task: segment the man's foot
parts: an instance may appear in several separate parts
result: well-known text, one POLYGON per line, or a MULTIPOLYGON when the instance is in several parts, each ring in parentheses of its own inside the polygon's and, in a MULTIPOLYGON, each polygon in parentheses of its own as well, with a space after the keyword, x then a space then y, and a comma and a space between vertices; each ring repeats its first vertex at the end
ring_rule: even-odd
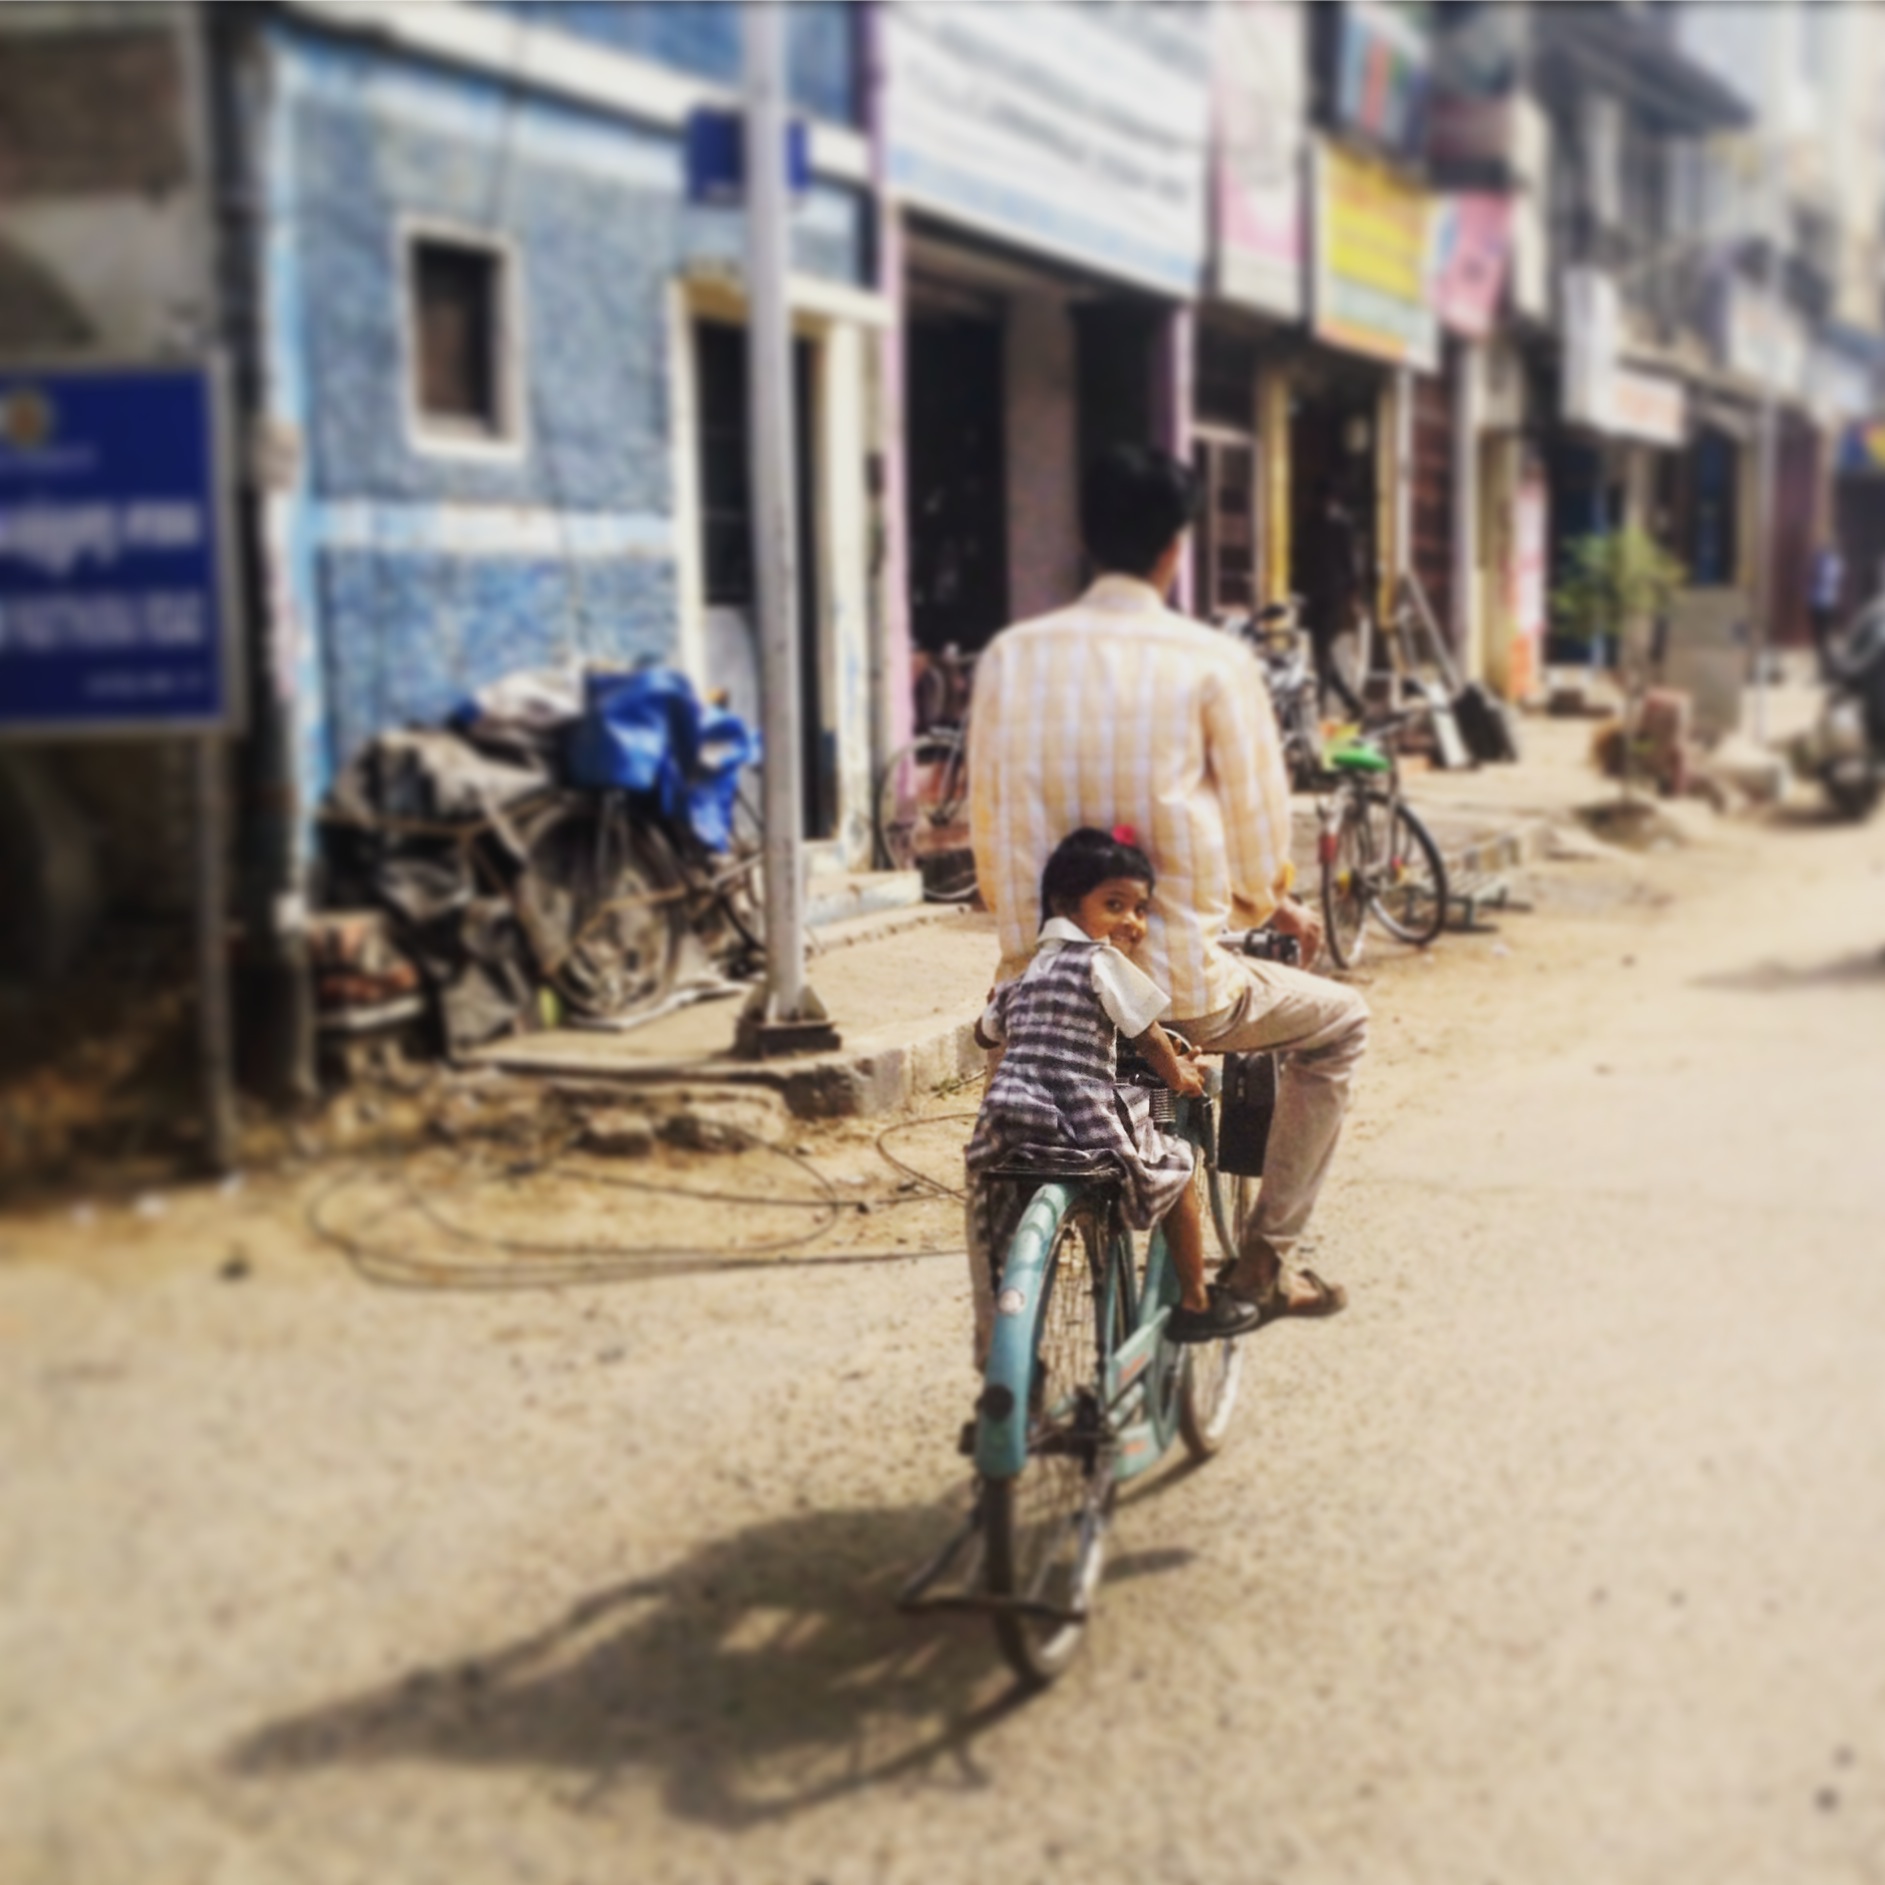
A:
POLYGON ((1315 1271, 1305 1268, 1292 1272, 1274 1271, 1265 1277, 1247 1257, 1225 1268, 1216 1287, 1258 1310, 1260 1325, 1287 1317, 1309 1318, 1331 1316, 1347 1306, 1347 1294, 1342 1286, 1325 1282, 1315 1271))
POLYGON ((1209 1305, 1203 1309, 1193 1309, 1180 1304, 1170 1312, 1165 1327, 1166 1338, 1180 1344, 1201 1344, 1235 1337, 1251 1332, 1262 1324, 1258 1306, 1243 1301, 1214 1285, 1209 1291, 1209 1305))

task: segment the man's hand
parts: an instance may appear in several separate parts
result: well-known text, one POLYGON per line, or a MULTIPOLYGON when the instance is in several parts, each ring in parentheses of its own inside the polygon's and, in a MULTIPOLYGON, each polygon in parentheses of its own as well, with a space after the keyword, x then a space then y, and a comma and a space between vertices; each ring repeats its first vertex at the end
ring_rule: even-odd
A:
POLYGON ((1323 925, 1313 911, 1293 897, 1286 897, 1278 906, 1271 918, 1271 925, 1278 933, 1295 937, 1301 950, 1301 966, 1306 968, 1312 965, 1321 951, 1323 939, 1323 925))
POLYGON ((1174 1064, 1167 1078, 1168 1085, 1177 1094, 1190 1097, 1201 1097, 1206 1089, 1202 1070, 1191 1057, 1180 1055, 1174 1057, 1174 1064))

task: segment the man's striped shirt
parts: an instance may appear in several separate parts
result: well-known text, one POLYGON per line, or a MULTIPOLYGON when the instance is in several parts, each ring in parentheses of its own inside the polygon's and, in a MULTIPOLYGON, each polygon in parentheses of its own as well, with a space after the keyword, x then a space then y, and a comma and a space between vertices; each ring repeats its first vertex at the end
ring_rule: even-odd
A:
POLYGON ((1245 644, 1166 609, 1150 585, 1119 575, 1100 577, 1074 606, 1002 631, 977 662, 969 743, 972 834, 980 890, 999 920, 1003 981, 1024 971, 1042 922, 1038 885, 1045 862, 1060 839, 1079 826, 1132 827, 1158 873, 1145 941, 1136 954, 1137 965, 1171 996, 1173 1016, 1195 1019, 1230 1006, 1250 985, 1213 941, 1223 930, 1262 922, 1290 885, 1290 804, 1279 736, 1260 666, 1245 644))

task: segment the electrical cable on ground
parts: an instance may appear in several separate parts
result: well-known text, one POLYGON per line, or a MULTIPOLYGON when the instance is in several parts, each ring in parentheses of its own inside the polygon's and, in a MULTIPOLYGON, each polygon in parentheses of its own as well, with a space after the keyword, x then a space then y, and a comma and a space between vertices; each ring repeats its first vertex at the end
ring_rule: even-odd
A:
POLYGON ((343 1252, 361 1279, 385 1287, 505 1290, 573 1287, 669 1276, 817 1265, 840 1267, 962 1255, 962 1243, 819 1252, 806 1249, 852 1212, 960 1197, 964 1194, 899 1159, 884 1142, 892 1133, 973 1116, 954 1114, 889 1126, 877 1135, 876 1148, 885 1161, 928 1193, 850 1200, 803 1154, 729 1127, 744 1149, 763 1150, 790 1163, 814 1183, 818 1195, 808 1198, 698 1188, 572 1168, 562 1155, 511 1161, 471 1180, 479 1184, 562 1172, 575 1181, 676 1196, 704 1204, 811 1210, 819 1214, 809 1227, 791 1235, 735 1247, 632 1245, 609 1241, 519 1237, 469 1228, 451 1216, 436 1202, 436 1188, 419 1184, 409 1159, 385 1177, 397 1194, 396 1201, 353 1230, 335 1224, 327 1207, 335 1197, 374 1172, 365 1160, 346 1168, 310 1198, 304 1215, 310 1232, 343 1252), (386 1219, 413 1212, 454 1243, 497 1253, 489 1258, 427 1256, 369 1241, 366 1234, 386 1219))

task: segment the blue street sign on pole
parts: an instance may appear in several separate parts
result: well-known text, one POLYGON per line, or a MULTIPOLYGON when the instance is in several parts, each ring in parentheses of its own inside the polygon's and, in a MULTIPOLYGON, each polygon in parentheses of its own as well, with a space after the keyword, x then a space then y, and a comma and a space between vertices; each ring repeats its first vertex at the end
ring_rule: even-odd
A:
POLYGON ((234 731, 239 714, 219 375, 209 363, 0 365, 0 738, 89 736, 154 737, 234 731))
MULTIPOLYGON (((710 107, 697 107, 689 113, 684 133, 684 158, 689 202, 727 206, 741 205, 746 196, 745 125, 740 111, 710 107)), ((811 176, 808 130, 803 120, 789 120, 785 132, 786 163, 789 188, 798 195, 810 188, 811 176)))

